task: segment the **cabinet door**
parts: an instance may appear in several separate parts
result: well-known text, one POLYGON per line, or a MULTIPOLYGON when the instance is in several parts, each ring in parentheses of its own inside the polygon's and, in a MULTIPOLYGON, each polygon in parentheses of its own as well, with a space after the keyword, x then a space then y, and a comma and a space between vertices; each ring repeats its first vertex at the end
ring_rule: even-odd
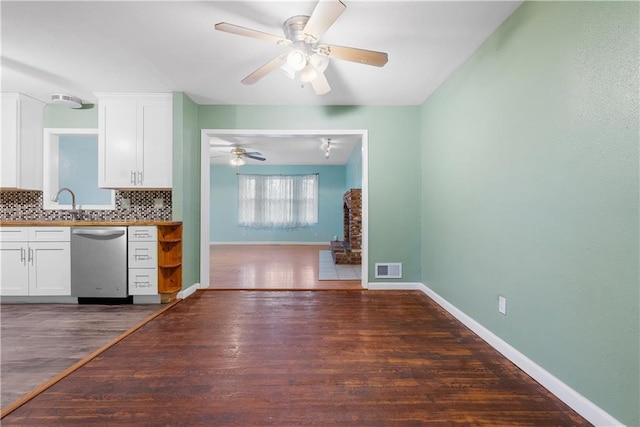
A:
POLYGON ((137 104, 135 99, 118 99, 100 100, 99 111, 99 186, 103 188, 135 188, 138 170, 136 157, 137 153, 137 104))
POLYGON ((139 123, 141 130, 141 141, 138 166, 141 173, 141 181, 139 185, 144 188, 172 188, 172 182, 172 105, 170 97, 139 101, 139 113, 143 120, 139 123))
POLYGON ((4 93, 2 97, 2 110, 0 150, 1 154, 0 187, 5 188, 13 188, 29 190, 42 190, 43 186, 42 178, 43 154, 42 142, 43 136, 43 113, 45 104, 40 101, 22 94, 12 93, 4 93))
POLYGON ((0 149, 1 158, 0 181, 0 187, 7 188, 14 188, 18 186, 17 178, 18 174, 18 162, 19 154, 17 145, 19 134, 18 130, 19 122, 19 103, 17 94, 2 94, 2 113, 0 149))
POLYGON ((129 295, 156 295, 158 292, 158 274, 157 269, 140 269, 135 268, 129 269, 128 276, 128 291, 129 295))
POLYGON ((128 242, 128 264, 129 268, 157 268, 158 260, 157 255, 158 251, 156 242, 128 242))
POLYGON ((29 296, 36 296, 51 295, 60 296, 71 296, 70 264, 70 242, 31 242, 29 245, 29 296))
POLYGON ((1 266, 0 273, 0 295, 5 296, 29 296, 27 259, 28 255, 28 246, 27 242, 8 242, 4 241, 0 243, 0 262, 1 266))

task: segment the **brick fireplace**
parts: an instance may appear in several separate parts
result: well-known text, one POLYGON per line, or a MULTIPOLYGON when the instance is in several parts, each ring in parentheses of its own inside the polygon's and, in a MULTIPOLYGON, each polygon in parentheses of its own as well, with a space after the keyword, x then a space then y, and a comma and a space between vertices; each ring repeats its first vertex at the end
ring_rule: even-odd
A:
POLYGON ((344 225, 344 241, 331 241, 331 248, 332 254, 335 264, 361 264, 362 238, 362 196, 361 189, 350 189, 343 195, 344 225))

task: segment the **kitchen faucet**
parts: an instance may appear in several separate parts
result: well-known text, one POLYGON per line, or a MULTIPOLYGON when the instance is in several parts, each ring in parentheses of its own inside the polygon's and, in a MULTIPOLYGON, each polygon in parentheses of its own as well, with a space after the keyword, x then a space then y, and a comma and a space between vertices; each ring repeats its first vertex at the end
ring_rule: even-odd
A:
POLYGON ((68 191, 71 196, 72 202, 71 200, 72 205, 71 214, 72 218, 75 220, 79 219, 79 215, 80 213, 76 208, 75 195, 73 191, 69 188, 65 187, 61 188, 60 188, 53 200, 53 202, 58 202, 60 195, 63 191, 68 191))

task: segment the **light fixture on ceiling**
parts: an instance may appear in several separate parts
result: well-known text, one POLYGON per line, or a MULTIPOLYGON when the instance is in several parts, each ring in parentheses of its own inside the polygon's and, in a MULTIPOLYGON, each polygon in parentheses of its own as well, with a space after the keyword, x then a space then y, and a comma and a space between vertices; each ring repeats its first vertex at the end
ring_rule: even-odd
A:
POLYGON ((314 80, 318 77, 318 74, 315 68, 310 64, 309 64, 301 71, 300 76, 300 80, 303 82, 310 82, 314 80))
POLYGON ((58 105, 70 108, 77 109, 82 108, 83 104, 81 99, 77 97, 71 95, 63 94, 52 94, 51 99, 51 104, 58 105))
POLYGON ((286 62, 295 72, 303 70, 306 67, 308 62, 307 60, 307 56, 303 50, 299 49, 292 50, 287 56, 286 62))
POLYGON ((238 167, 243 165, 246 163, 242 156, 236 154, 230 161, 231 165, 238 167))
POLYGON ((328 159, 330 155, 331 145, 331 138, 324 138, 322 143, 321 148, 324 152, 326 158, 328 159))
POLYGON ((315 53, 311 56, 310 61, 310 65, 311 65, 317 70, 321 72, 325 72, 327 68, 329 63, 329 58, 326 56, 321 55, 317 53, 315 53))

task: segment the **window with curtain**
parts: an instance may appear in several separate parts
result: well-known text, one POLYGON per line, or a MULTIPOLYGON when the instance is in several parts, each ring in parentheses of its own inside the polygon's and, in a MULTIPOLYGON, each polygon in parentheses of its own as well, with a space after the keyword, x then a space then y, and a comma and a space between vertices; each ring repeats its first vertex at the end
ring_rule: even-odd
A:
POLYGON ((318 175, 255 175, 239 174, 239 225, 254 228, 295 228, 308 226, 318 223, 318 175))

